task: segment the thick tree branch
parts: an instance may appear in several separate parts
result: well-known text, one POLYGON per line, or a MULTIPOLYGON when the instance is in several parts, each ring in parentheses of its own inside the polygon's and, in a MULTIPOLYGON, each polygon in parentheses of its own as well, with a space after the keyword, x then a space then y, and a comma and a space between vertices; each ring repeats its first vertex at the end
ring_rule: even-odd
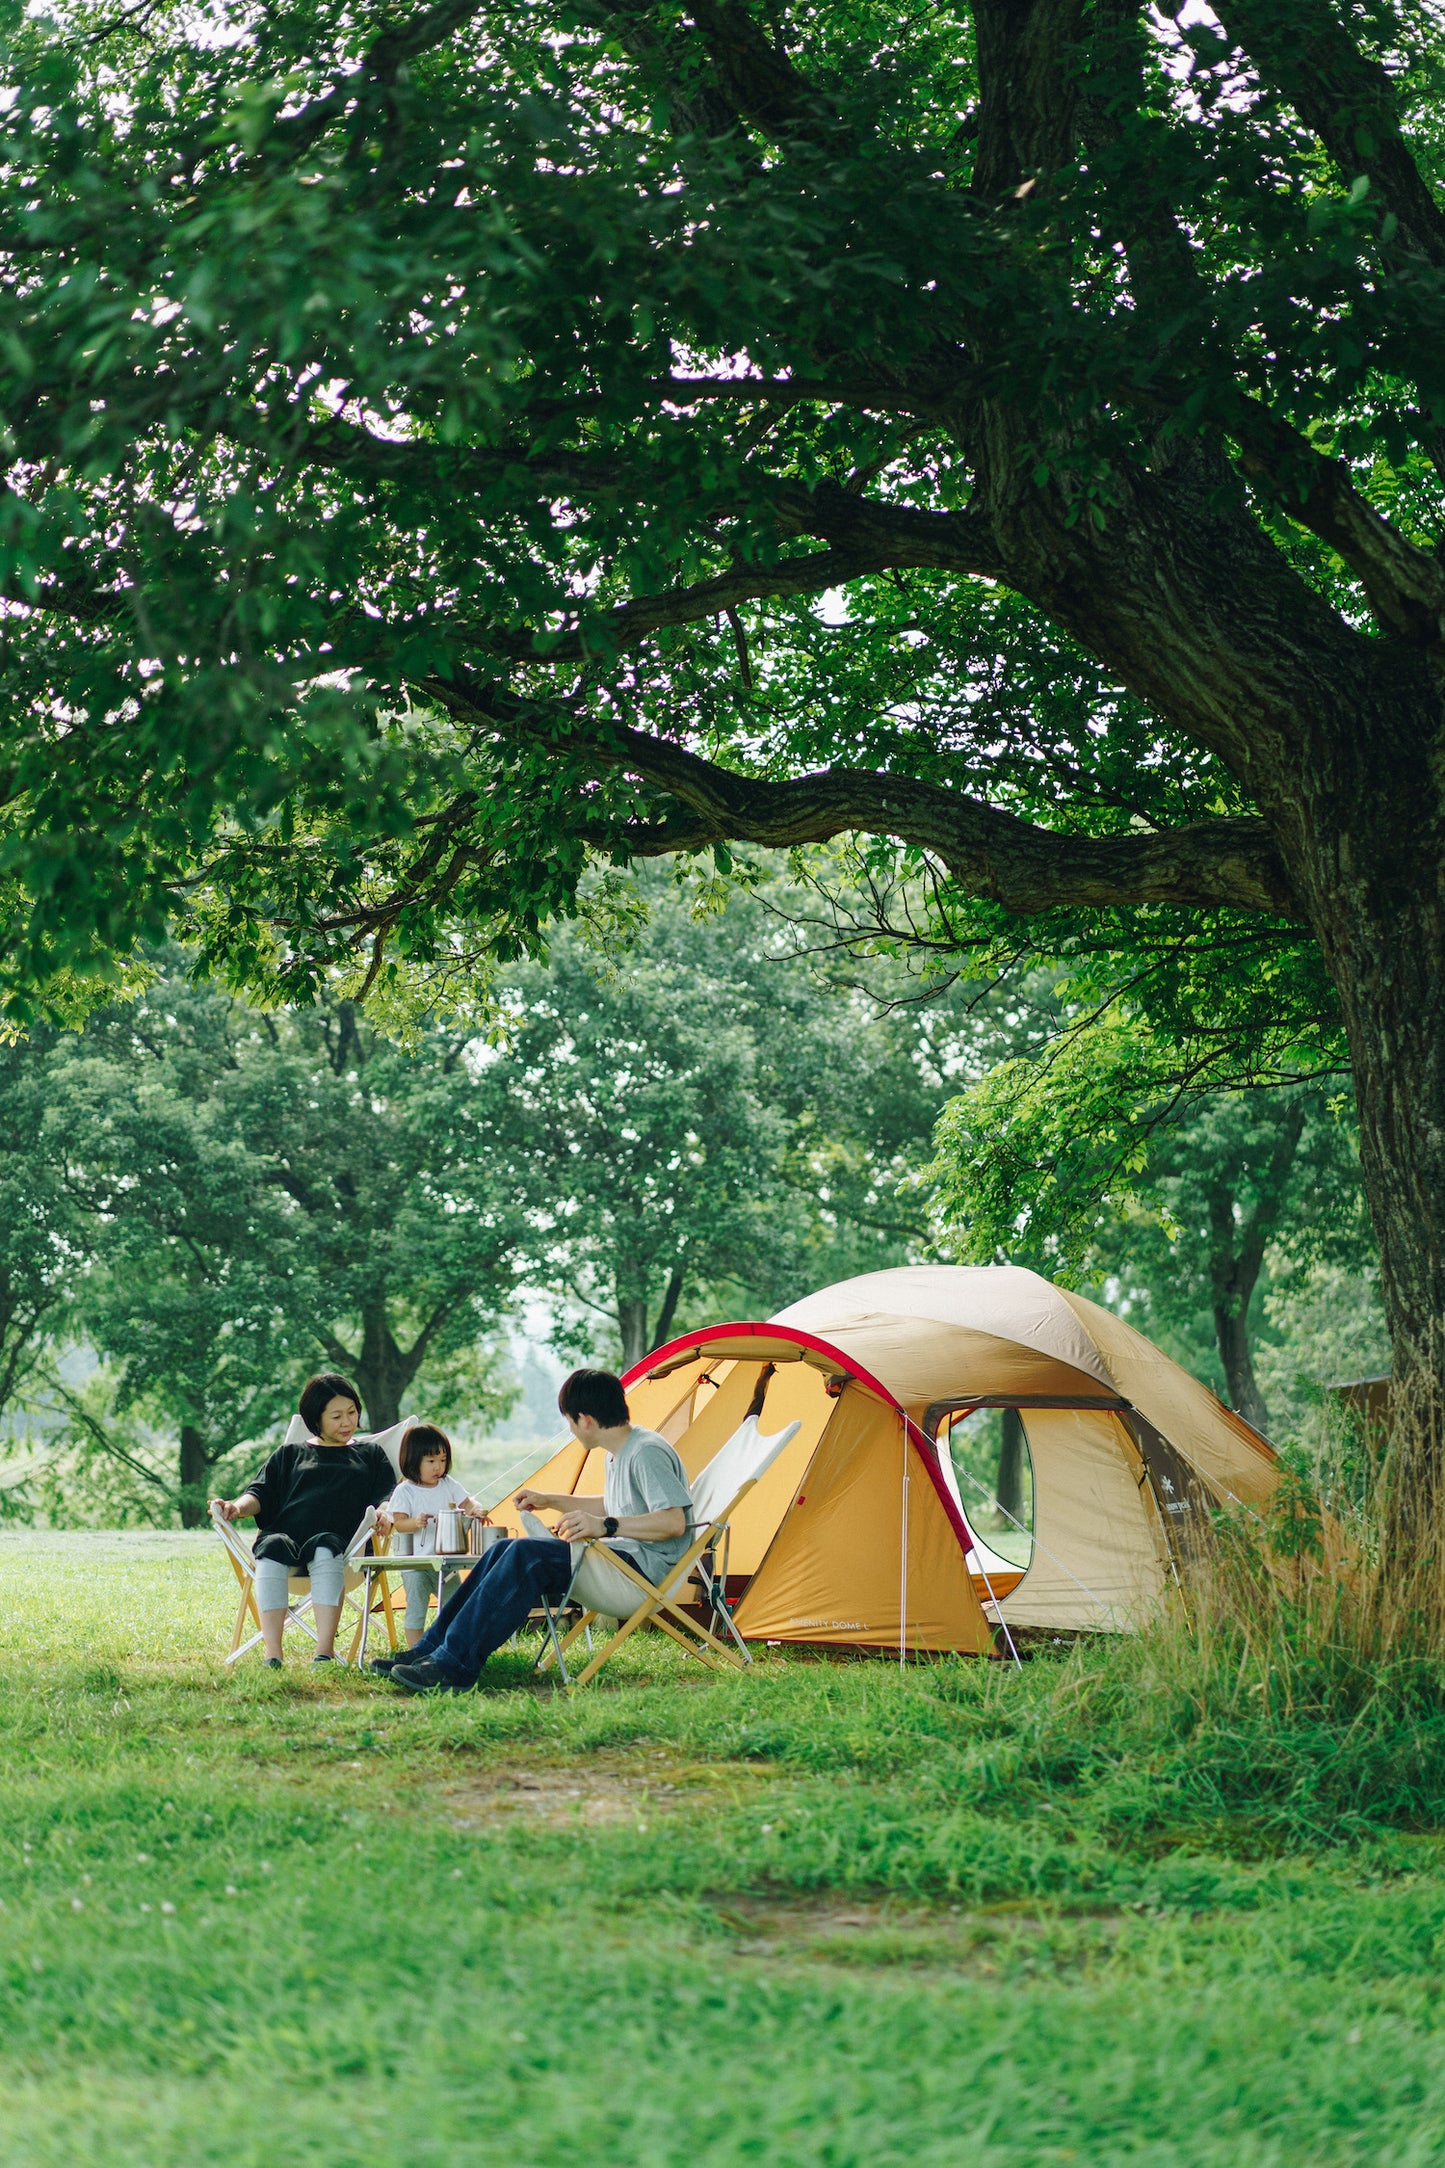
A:
POLYGON ((746 777, 718 766, 673 743, 628 730, 596 746, 596 756, 668 792, 689 811, 627 833, 625 846, 635 856, 658 856, 720 842, 744 842, 777 848, 823 841, 848 831, 888 835, 936 854, 960 888, 1023 915, 1082 905, 1172 904, 1195 907, 1227 906, 1291 917, 1299 908, 1264 821, 1246 816, 1201 821, 1173 830, 1094 837, 1046 830, 976 800, 914 778, 835 768, 781 783, 746 777))
POLYGON ((356 72, 345 76, 333 90, 308 103, 299 113, 278 122, 264 141, 263 156, 295 156, 304 151, 363 97, 391 94, 403 70, 414 59, 440 45, 482 11, 485 0, 442 0, 381 33, 368 48, 356 72))
POLYGON ((773 138, 790 135, 807 138, 829 148, 839 148, 842 129, 826 98, 801 73, 777 43, 771 42, 749 11, 734 0, 694 0, 690 10, 697 36, 711 63, 717 108, 731 112, 773 138))
POLYGON ((1225 424, 1240 446, 1237 465, 1250 480, 1264 487, 1287 513, 1329 545, 1360 578, 1373 612, 1384 627, 1405 637, 1437 644, 1445 627, 1445 566, 1398 531, 1357 489, 1343 461, 1320 454, 1307 438, 1256 400, 1242 396, 1235 417, 1225 424))
POLYGON ((1014 193, 1026 182, 1044 179, 1070 162, 1075 150, 1076 97, 1070 61, 1078 42, 1083 11, 1081 0, 976 0, 974 11, 980 96, 978 146, 974 171, 974 190, 989 202, 1014 193))
POLYGON ((974 513, 932 513, 855 498, 832 486, 824 490, 784 493, 779 524, 788 532, 812 534, 836 544, 831 549, 765 564, 741 564, 714 578, 633 601, 583 623, 577 630, 553 637, 525 628, 503 632, 458 628, 459 636, 488 653, 561 664, 629 646, 663 628, 697 622, 759 599, 823 593, 860 577, 892 569, 934 569, 966 576, 1002 577, 1002 567, 988 522, 974 513))
POLYGON ((1326 0, 1296 0, 1282 8, 1273 0, 1219 0, 1217 11, 1228 33, 1244 46, 1264 79, 1291 103, 1346 177, 1367 176, 1374 200, 1397 220, 1400 238, 1439 268, 1445 269, 1445 217, 1401 133, 1395 88, 1382 64, 1361 51, 1326 0))

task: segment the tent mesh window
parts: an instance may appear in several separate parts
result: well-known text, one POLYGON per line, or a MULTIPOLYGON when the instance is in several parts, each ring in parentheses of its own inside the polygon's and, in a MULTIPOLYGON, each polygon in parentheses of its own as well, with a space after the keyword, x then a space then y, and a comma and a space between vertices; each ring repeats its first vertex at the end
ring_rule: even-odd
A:
POLYGON ((941 1420, 938 1441, 951 1463, 959 1498, 969 1526, 995 1554, 1023 1571, 1031 1563, 1034 1530, 1033 1467, 1024 1415, 1015 1407, 950 1410, 941 1420))

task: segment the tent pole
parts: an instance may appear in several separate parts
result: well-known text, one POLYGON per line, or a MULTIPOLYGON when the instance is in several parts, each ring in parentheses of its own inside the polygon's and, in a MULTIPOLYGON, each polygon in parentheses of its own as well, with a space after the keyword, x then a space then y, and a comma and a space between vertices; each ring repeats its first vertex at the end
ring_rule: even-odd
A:
POLYGON ((1016 1646, 1008 1623, 1001 1610, 998 1598, 993 1590, 990 1578, 980 1559, 979 1564, 980 1577, 984 1579, 989 1598, 994 1608, 1012 1659, 1018 1668, 1022 1669, 1021 1658, 1016 1646))
POLYGON ((906 1669, 909 1523, 909 1473, 908 1454, 909 1444, 906 1420, 902 1432, 902 1472, 899 1662, 901 1674, 906 1669))

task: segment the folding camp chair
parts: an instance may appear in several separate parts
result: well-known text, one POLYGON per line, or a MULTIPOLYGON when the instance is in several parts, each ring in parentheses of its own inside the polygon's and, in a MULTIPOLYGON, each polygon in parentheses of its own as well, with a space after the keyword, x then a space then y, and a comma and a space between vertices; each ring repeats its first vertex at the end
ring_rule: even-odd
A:
MULTIPOLYGON (((255 1562, 250 1545, 213 1509, 211 1518, 241 1585, 241 1599, 227 1664, 233 1664, 262 1638, 253 1585, 255 1562), (242 1640, 248 1613, 257 1630, 247 1640, 242 1640)), ((399 1645, 392 1611, 400 1596, 384 1572, 371 1579, 349 1570, 345 1576, 343 1606, 362 1607, 347 1659, 354 1664, 365 1642, 366 1608, 381 1608, 393 1652, 399 1645)), ((308 1575, 289 1575, 287 1592, 297 1599, 288 1605, 287 1625, 298 1624, 313 1640, 317 1638, 307 1614, 313 1609, 308 1575)), ((386 1431, 367 1435, 391 1455, 396 1455, 407 1432, 418 1419, 409 1416, 386 1431)), ((371 1508, 344 1555, 348 1561, 366 1548, 376 1516, 371 1508)), ((298 1413, 290 1419, 282 1442, 286 1445, 305 1443, 312 1434, 298 1413)))
POLYGON ((555 1611, 545 1598, 548 1638, 535 1666, 540 1672, 556 1661, 565 1687, 585 1685, 640 1626, 652 1624, 712 1670, 729 1664, 740 1670, 753 1662, 726 1609, 726 1548, 731 1519, 740 1504, 802 1426, 796 1420, 775 1436, 759 1436, 757 1417, 750 1415, 690 1486, 694 1507, 694 1540, 660 1583, 651 1583, 624 1557, 599 1540, 573 1545, 574 1574, 562 1604, 581 1605, 581 1615, 560 1638, 555 1611), (566 1669, 567 1650, 601 1617, 617 1618, 618 1627, 574 1681, 566 1669), (694 1579, 700 1583, 707 1623, 703 1626, 682 1607, 694 1579), (722 1623, 734 1646, 717 1635, 722 1623))
MULTIPOLYGON (((211 1517, 240 1585, 240 1598, 227 1665, 232 1666, 262 1640, 260 1616, 254 1593, 256 1562, 250 1546, 213 1504, 211 1517), (256 1630, 243 1640, 249 1615, 256 1630)), ((375 1509, 370 1507, 344 1553, 347 1569, 344 1579, 343 1616, 348 1606, 356 1613, 348 1661, 354 1664, 361 1646, 366 1619, 366 1605, 373 1600, 366 1576, 350 1568, 350 1562, 367 1548, 376 1518, 375 1509)), ((308 1575, 288 1574, 288 1602, 285 1626, 297 1625, 314 1640, 318 1639, 309 1615, 314 1607, 308 1575)), ((374 1576, 380 1587, 379 1598, 392 1650, 399 1646, 386 1574, 374 1576)))

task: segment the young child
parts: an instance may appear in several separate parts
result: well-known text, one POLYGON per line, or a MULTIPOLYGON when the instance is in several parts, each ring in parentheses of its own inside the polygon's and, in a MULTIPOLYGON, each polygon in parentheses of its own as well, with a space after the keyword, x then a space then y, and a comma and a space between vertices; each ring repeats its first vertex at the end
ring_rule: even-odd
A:
MULTIPOLYGON (((422 1554, 435 1543, 437 1511, 457 1507, 479 1522, 486 1519, 485 1511, 450 1473, 453 1448, 444 1432, 434 1425, 415 1425, 404 1436, 398 1458, 403 1479, 392 1494, 388 1507, 394 1531, 413 1541, 406 1547, 422 1554)), ((414 1647, 424 1632, 429 1601, 437 1583, 433 1571, 403 1571, 406 1599, 404 1630, 408 1648, 414 1647)), ((444 1575, 442 1601, 449 1599, 460 1583, 459 1571, 444 1575)))

